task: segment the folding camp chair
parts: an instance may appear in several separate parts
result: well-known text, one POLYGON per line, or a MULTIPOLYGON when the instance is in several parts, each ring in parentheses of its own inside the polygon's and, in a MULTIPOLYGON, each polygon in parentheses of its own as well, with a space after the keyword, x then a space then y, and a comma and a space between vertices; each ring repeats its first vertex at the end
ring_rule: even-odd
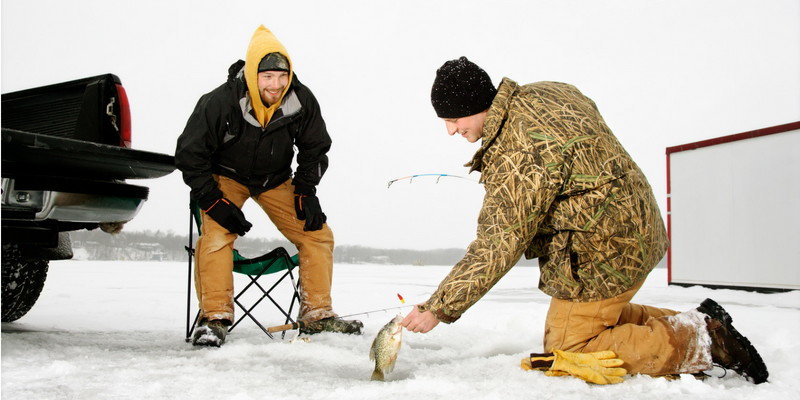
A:
MULTIPOLYGON (((244 313, 229 329, 229 333, 246 317, 252 320, 265 334, 274 339, 272 335, 258 320, 253 314, 253 310, 266 298, 285 316, 284 324, 295 323, 291 316, 295 303, 299 304, 299 295, 294 275, 292 270, 299 266, 298 255, 290 257, 287 251, 282 247, 277 247, 268 253, 255 258, 247 258, 239 254, 237 250, 233 249, 233 257, 234 261, 233 272, 249 276, 250 282, 234 297, 234 301, 244 313), (287 311, 273 298, 273 291, 288 275, 291 285, 291 296, 287 311), (260 298, 249 307, 245 307, 240 301, 243 295, 251 288, 258 288, 261 292, 260 298), (260 278, 280 272, 284 271, 277 279, 270 288, 265 290, 263 286, 258 282, 260 278)), ((202 220, 199 207, 196 201, 191 200, 190 207, 189 244, 186 248, 189 258, 188 267, 187 312, 186 341, 190 342, 200 314, 199 309, 190 327, 192 294, 192 274, 194 250, 193 231, 196 223, 198 235, 201 231, 202 220)))

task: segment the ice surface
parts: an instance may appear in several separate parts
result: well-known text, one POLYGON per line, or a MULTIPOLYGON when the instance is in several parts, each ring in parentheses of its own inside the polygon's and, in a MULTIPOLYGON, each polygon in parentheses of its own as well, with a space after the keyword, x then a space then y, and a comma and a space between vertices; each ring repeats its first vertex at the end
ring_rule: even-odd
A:
MULTIPOLYGON (((733 374, 700 382, 692 378, 670 381, 643 376, 627 377, 623 384, 598 387, 573 378, 553 378, 519 369, 520 360, 529 353, 542 351, 543 322, 550 298, 537 290, 538 268, 516 266, 489 294, 452 325, 441 324, 427 335, 405 332, 394 372, 387 374, 385 383, 369 381, 375 364, 368 359, 369 348, 378 330, 399 312, 395 309, 358 316, 365 324, 363 337, 327 333, 311 336, 309 342, 294 340, 295 332, 290 332, 284 340, 271 340, 250 321, 244 321, 228 337, 222 348, 196 348, 184 341, 187 292, 187 267, 185 263, 73 261, 51 262, 50 275, 39 302, 28 315, 16 322, 2 324, 2 395, 4 399, 349 399, 515 399, 519 398, 616 400, 645 398, 775 400, 800 398, 799 364, 800 292, 768 294, 667 286, 665 269, 654 270, 634 302, 688 311, 710 296, 729 311, 738 330, 750 339, 770 369, 770 382, 756 386, 733 374)), ((334 271, 334 308, 341 315, 402 306, 396 294, 402 294, 407 305, 426 300, 451 267, 445 266, 336 265, 334 271)), ((268 327, 284 323, 276 314, 265 312, 260 318, 268 327)), ((246 277, 237 277, 238 288, 246 282, 246 277)))

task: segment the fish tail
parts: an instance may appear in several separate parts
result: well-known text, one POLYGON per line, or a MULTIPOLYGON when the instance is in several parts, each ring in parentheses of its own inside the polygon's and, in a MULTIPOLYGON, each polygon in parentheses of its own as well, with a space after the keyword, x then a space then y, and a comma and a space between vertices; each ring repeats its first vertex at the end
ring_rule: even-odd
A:
POLYGON ((383 372, 377 369, 373 372, 373 373, 371 377, 371 381, 385 381, 383 372))

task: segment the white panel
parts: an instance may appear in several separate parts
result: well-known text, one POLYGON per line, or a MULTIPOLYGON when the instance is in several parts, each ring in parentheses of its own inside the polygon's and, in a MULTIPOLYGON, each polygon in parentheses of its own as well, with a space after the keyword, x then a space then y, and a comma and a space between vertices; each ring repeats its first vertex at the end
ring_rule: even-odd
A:
POLYGON ((670 154, 671 216, 671 234, 672 244, 671 279, 673 283, 692 283, 716 285, 773 288, 800 289, 800 130, 786 132, 737 141, 670 154))

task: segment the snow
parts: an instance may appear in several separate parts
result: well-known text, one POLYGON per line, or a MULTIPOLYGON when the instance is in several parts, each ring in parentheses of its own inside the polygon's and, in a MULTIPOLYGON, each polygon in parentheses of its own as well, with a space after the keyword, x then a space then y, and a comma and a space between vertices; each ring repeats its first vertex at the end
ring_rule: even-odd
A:
MULTIPOLYGON (((369 381, 374 365, 369 359, 369 348, 378 330, 403 308, 358 315, 365 325, 362 337, 327 333, 308 337, 310 341, 293 340, 297 331, 289 331, 285 339, 271 340, 248 319, 232 331, 222 348, 196 348, 185 342, 187 267, 185 263, 149 262, 111 262, 72 260, 51 262, 49 278, 39 301, 30 313, 16 322, 2 324, 2 395, 4 399, 318 399, 509 399, 513 398, 618 400, 654 397, 661 399, 800 399, 800 365, 795 361, 800 355, 800 292, 762 294, 739 291, 667 286, 666 269, 655 269, 634 301, 679 310, 691 310, 707 297, 717 300, 733 317, 735 327, 752 341, 770 369, 770 382, 756 386, 729 372, 727 376, 698 381, 688 376, 675 382, 646 376, 627 377, 624 383, 611 386, 590 385, 570 377, 555 378, 519 369, 519 363, 528 353, 542 351, 543 322, 550 298, 537 290, 538 268, 516 266, 493 290, 453 325, 440 324, 428 334, 403 333, 403 342, 394 371, 387 374, 385 383, 369 381)), ((401 306, 398 293, 410 304, 426 300, 451 267, 445 266, 336 265, 334 272, 334 307, 341 315, 401 306)), ((264 313, 261 320, 267 327, 284 323, 275 313, 264 313)), ((248 278, 238 276, 236 283, 241 288, 248 278)))

